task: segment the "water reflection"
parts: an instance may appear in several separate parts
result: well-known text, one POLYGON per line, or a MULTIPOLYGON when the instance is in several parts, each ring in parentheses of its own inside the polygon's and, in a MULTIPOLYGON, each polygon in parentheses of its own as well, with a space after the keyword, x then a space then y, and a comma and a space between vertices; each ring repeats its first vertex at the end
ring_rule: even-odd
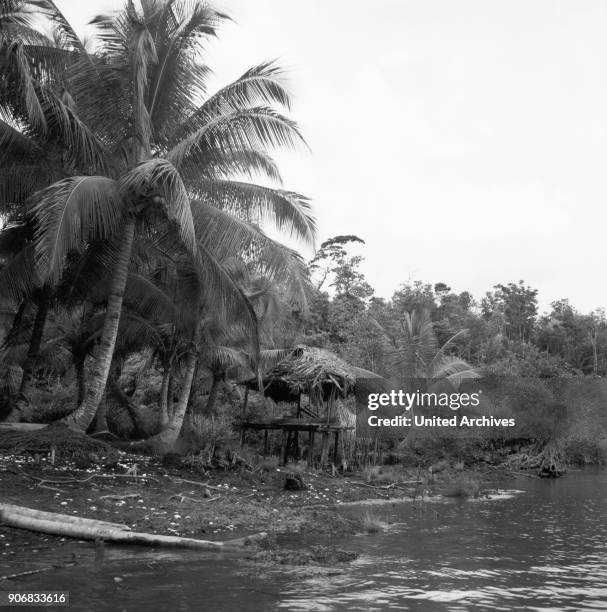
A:
POLYGON ((406 526, 394 532, 373 537, 357 538, 355 544, 364 555, 352 568, 349 574, 338 580, 316 580, 303 584, 291 584, 279 606, 292 610, 462 610, 479 609, 510 610, 607 610, 607 472, 574 474, 557 481, 531 481, 523 483, 525 492, 499 502, 452 502, 443 504, 438 511, 414 513, 402 506, 393 510, 395 520, 408 511, 406 526), (364 575, 371 581, 359 580, 364 575))

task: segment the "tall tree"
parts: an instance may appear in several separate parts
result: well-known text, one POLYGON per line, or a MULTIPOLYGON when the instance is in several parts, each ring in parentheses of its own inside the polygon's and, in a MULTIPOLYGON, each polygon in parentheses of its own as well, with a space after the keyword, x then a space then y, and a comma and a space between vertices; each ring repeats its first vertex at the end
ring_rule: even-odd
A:
MULTIPOLYGON (((118 330, 131 254, 139 232, 148 231, 159 217, 168 219, 177 229, 179 237, 213 286, 217 306, 229 310, 239 308, 237 288, 197 238, 190 203, 191 195, 198 196, 198 208, 219 208, 228 213, 243 213, 273 220, 279 228, 311 242, 316 228, 306 199, 292 192, 255 185, 240 179, 259 173, 273 180, 281 179, 277 168, 266 149, 303 142, 296 125, 272 106, 289 106, 289 97, 281 81, 282 73, 274 64, 266 63, 249 70, 241 78, 208 97, 206 87, 209 69, 201 60, 204 39, 215 35, 218 25, 227 17, 203 3, 180 0, 143 0, 139 11, 130 1, 118 15, 96 17, 97 34, 95 52, 88 53, 70 25, 50 0, 24 2, 43 11, 70 43, 70 53, 77 58, 65 67, 65 92, 61 96, 43 80, 30 74, 21 87, 27 112, 20 118, 31 130, 48 131, 67 144, 84 173, 62 179, 34 195, 32 213, 36 223, 35 250, 37 267, 44 282, 54 283, 60 278, 66 256, 98 239, 112 239, 115 247, 111 260, 112 274, 103 329, 95 353, 85 400, 68 421, 70 425, 85 430, 94 417, 105 390, 118 330)), ((224 217, 221 234, 213 236, 215 241, 235 239, 229 223, 224 217)), ((49 46, 37 51, 48 59, 56 55, 49 46)))

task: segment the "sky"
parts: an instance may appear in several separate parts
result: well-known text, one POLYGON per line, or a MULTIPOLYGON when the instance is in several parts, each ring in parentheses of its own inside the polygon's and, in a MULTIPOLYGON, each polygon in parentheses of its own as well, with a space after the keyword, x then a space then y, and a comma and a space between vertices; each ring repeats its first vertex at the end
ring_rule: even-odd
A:
MULTIPOLYGON (((319 227, 319 242, 339 234, 356 234, 367 243, 354 251, 366 257, 363 269, 379 297, 388 297, 406 281, 445 282, 457 292, 468 290, 479 299, 496 284, 522 280, 538 290, 542 311, 553 301, 566 297, 583 313, 607 305, 607 283, 602 281, 607 213, 607 4, 602 0, 381 0, 372 2, 357 0, 221 0, 213 5, 232 16, 208 49, 208 62, 215 72, 211 89, 227 84, 253 65, 274 58, 285 68, 294 102, 292 112, 312 150, 277 154, 287 188, 311 197, 319 227)), ((57 0, 57 4, 81 32, 92 15, 120 6, 119 0, 57 0)))

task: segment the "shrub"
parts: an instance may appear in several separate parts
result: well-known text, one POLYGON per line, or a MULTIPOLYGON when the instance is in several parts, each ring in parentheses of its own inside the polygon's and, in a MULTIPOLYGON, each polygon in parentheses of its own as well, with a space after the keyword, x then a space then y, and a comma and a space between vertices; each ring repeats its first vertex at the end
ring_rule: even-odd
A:
POLYGON ((479 496, 480 492, 480 486, 478 481, 473 478, 466 476, 459 476, 447 489, 443 495, 447 497, 467 498, 471 497, 475 498, 479 496))

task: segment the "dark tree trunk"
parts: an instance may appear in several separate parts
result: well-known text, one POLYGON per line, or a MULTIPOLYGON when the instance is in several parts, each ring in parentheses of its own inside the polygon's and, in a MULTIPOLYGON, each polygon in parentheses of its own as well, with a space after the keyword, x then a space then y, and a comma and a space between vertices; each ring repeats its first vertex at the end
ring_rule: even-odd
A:
POLYGON ((80 406, 84 400, 85 396, 86 389, 85 370, 85 364, 84 360, 78 359, 75 364, 77 387, 77 400, 76 405, 80 406))
POLYGON ((174 452, 182 428, 191 391, 192 383, 197 363, 197 356, 195 352, 191 351, 186 358, 185 373, 183 384, 175 411, 168 426, 158 434, 148 440, 148 444, 158 452, 162 453, 169 452, 174 452))
POLYGON ((81 431, 86 431, 93 420, 103 397, 108 379, 118 332, 124 294, 134 238, 135 228, 135 218, 130 218, 125 221, 121 245, 116 260, 116 266, 110 289, 102 333, 100 341, 94 352, 94 360, 89 383, 86 391, 85 400, 73 414, 66 418, 66 422, 69 426, 81 431))
POLYGON ((169 419, 173 415, 174 397, 174 376, 170 375, 169 378, 167 388, 167 406, 169 415, 169 419))
POLYGON ((171 377, 169 368, 167 368, 163 374, 160 392, 160 429, 162 430, 168 426, 169 422, 169 403, 171 399, 169 394, 170 392, 170 381, 171 377))
POLYGON ((143 435, 145 432, 145 424, 137 406, 131 401, 131 399, 124 391, 113 376, 110 376, 108 383, 108 389, 121 405, 125 407, 134 426, 136 436, 143 435))
POLYGON ((220 386, 221 381, 221 377, 214 375, 212 384, 210 389, 208 398, 204 413, 207 417, 215 414, 215 406, 220 386))
POLYGON ((13 319, 10 330, 7 335, 5 342, 5 346, 12 346, 16 343, 22 324, 26 309, 29 303, 24 299, 19 306, 18 310, 13 319))
POLYGON ((33 374, 37 363, 44 332, 44 329, 48 314, 50 304, 50 300, 46 295, 42 295, 38 307, 30 340, 30 343, 27 357, 23 367, 23 374, 19 392, 26 396, 30 384, 33 378, 33 374))

